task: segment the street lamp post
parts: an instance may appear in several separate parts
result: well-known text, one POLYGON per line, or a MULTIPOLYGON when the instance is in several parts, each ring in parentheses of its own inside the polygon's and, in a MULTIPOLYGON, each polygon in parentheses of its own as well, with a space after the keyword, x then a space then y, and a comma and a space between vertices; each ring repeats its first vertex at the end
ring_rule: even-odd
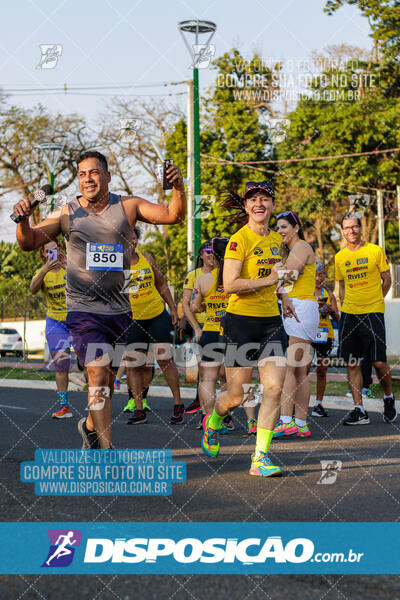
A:
POLYGON ((192 228, 188 226, 188 254, 191 260, 196 256, 201 243, 201 221, 200 217, 201 203, 201 183, 200 160, 200 127, 199 94, 199 81, 198 66, 205 56, 211 40, 216 30, 216 24, 210 21, 196 20, 190 20, 179 22, 178 27, 192 60, 193 72, 193 106, 192 119, 190 119, 189 106, 188 110, 188 166, 191 165, 188 169, 188 179, 193 175, 194 181, 189 181, 189 196, 188 200, 193 210, 188 210, 188 215, 193 214, 193 219, 194 225, 192 234, 192 228), (185 37, 183 32, 195 34, 195 45, 191 47, 185 37), (210 34, 204 44, 199 45, 199 36, 202 34, 210 34), (189 133, 189 127, 191 120, 193 130, 189 133), (193 247, 193 253, 191 257, 190 252, 193 247), (193 240, 189 237, 193 235, 193 240))

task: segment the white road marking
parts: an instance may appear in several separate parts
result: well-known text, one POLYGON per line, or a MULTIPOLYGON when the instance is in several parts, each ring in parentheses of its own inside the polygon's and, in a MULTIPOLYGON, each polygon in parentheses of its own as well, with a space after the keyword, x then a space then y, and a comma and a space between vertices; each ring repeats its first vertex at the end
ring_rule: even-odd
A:
POLYGON ((26 408, 24 407, 13 406, 7 405, 1 405, 0 403, 0 408, 7 408, 21 410, 26 410, 26 408))

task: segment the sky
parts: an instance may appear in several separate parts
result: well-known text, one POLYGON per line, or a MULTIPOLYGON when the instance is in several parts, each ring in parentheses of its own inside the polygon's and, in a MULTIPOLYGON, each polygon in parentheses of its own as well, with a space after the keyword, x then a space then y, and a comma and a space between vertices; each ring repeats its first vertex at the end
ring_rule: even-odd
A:
MULTIPOLYGON (((282 60, 295 69, 301 63, 310 62, 310 53, 330 45, 344 43, 366 48, 371 46, 368 23, 354 6, 346 6, 330 17, 323 12, 325 0, 248 0, 240 2, 236 0, 174 0, 168 3, 158 0, 26 0, 22 2, 7 3, 3 6, 0 69, 0 87, 7 92, 14 90, 9 102, 28 108, 40 102, 54 112, 83 114, 94 126, 109 99, 115 94, 167 98, 166 94, 175 94, 169 98, 179 103, 184 111, 186 106, 185 86, 166 86, 162 83, 182 81, 190 77, 192 61, 177 28, 178 21, 197 18, 215 22, 218 28, 212 40, 216 57, 236 46, 246 58, 256 50, 267 63, 282 60), (39 68, 42 44, 57 44, 61 53, 54 69, 39 68), (97 84, 114 88, 107 90, 86 92, 82 95, 61 93, 51 94, 36 89, 76 86, 93 86, 97 84), (123 85, 152 86, 127 89, 123 85)), ((8 241, 15 239, 15 228, 7 215, 12 198, 3 197, 0 213, 1 239, 8 241)), ((211 69, 200 69, 200 84, 203 91, 215 78, 211 69)))

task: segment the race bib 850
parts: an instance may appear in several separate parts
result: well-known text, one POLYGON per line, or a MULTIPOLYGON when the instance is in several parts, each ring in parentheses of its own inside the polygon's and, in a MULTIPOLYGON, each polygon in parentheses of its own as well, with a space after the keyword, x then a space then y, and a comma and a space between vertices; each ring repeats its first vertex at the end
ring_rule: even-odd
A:
POLYGON ((86 270, 113 271, 123 271, 123 248, 122 244, 105 244, 87 243, 86 254, 86 270))

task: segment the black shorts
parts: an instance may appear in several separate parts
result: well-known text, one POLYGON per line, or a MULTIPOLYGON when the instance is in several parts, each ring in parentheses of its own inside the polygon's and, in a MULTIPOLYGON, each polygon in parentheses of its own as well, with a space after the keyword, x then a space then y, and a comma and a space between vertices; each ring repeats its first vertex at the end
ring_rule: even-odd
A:
POLYGON ((315 343, 315 342, 311 344, 316 353, 317 357, 316 363, 317 367, 320 366, 329 366, 330 358, 330 354, 332 350, 333 344, 333 338, 328 338, 327 342, 319 343, 315 343))
POLYGON ((202 349, 201 357, 201 361, 206 362, 211 362, 222 363, 224 358, 224 351, 225 345, 218 331, 203 331, 200 339, 198 343, 202 349))
POLYGON ((353 360, 360 360, 365 356, 369 358, 372 363, 378 361, 383 362, 387 362, 386 349, 386 344, 385 325, 383 313, 376 313, 356 314, 342 313, 339 326, 339 345, 338 354, 346 363, 351 364, 353 360))
POLYGON ((165 310, 159 315, 150 319, 134 320, 129 330, 128 341, 128 345, 139 343, 141 344, 168 343, 172 342, 173 325, 169 313, 165 310))
POLYGON ((225 353, 225 365, 228 367, 252 367, 256 366, 260 360, 270 357, 285 357, 285 347, 284 330, 282 320, 280 316, 266 317, 257 317, 238 315, 230 313, 226 313, 222 320, 221 326, 222 340, 226 344, 225 353))
POLYGON ((327 342, 317 343, 313 342, 311 345, 314 350, 315 350, 317 357, 318 358, 325 358, 329 357, 332 350, 333 344, 333 340, 332 338, 328 338, 327 342))

